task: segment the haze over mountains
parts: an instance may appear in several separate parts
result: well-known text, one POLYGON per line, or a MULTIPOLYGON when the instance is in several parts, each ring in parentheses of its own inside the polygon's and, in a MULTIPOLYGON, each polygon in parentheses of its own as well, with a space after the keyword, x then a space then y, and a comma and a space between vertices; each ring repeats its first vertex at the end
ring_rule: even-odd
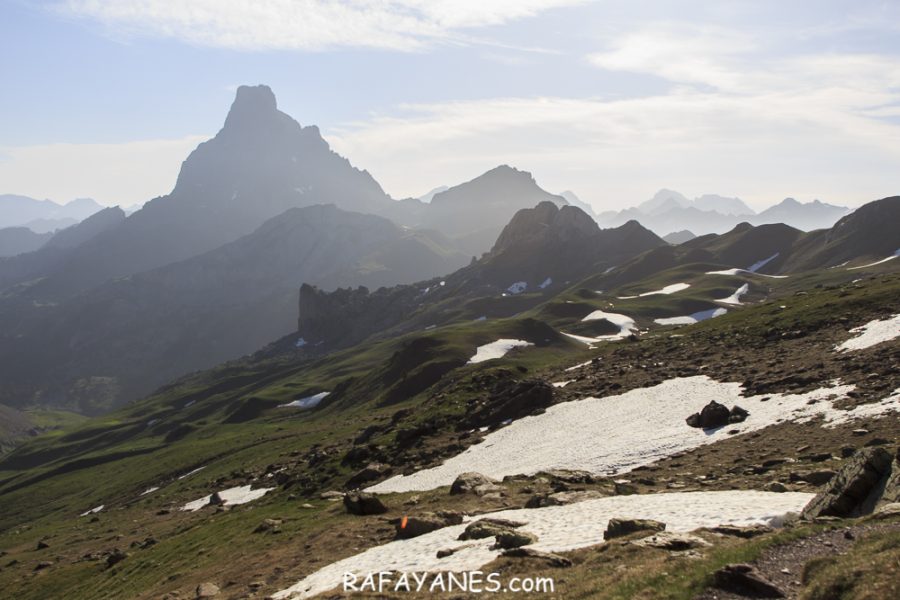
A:
POLYGON ((890 230, 872 234, 880 219, 857 225, 874 209, 852 214, 840 232, 824 230, 809 235, 786 225, 734 227, 736 222, 775 219, 825 222, 847 210, 818 203, 802 205, 790 200, 757 215, 738 199, 708 195, 692 200, 666 189, 635 209, 597 215, 571 192, 555 195, 540 188, 531 174, 503 164, 463 184, 431 191, 424 199, 392 200, 370 174, 332 151, 315 126, 303 126, 279 110, 273 92, 266 86, 241 86, 218 135, 197 147, 185 160, 171 194, 153 199, 129 216, 118 208, 105 209, 41 242, 38 250, 0 260, 0 402, 22 407, 37 403, 95 413, 135 398, 180 375, 250 353, 297 330, 297 296, 300 292, 300 333, 308 353, 321 353, 396 327, 428 327, 460 316, 506 318, 583 278, 638 261, 613 273, 623 283, 627 273, 649 275, 664 267, 700 260, 739 268, 775 253, 768 272, 826 266, 835 260, 887 254, 896 240, 890 230), (682 217, 695 235, 709 227, 730 232, 721 238, 703 236, 673 250, 652 229, 677 228, 682 217), (718 250, 734 237, 753 241, 746 253, 718 250), (497 296, 510 297, 501 307, 482 300, 497 296), (350 292, 330 292, 344 286, 367 286, 350 292), (846 232, 862 230, 859 240, 846 232))

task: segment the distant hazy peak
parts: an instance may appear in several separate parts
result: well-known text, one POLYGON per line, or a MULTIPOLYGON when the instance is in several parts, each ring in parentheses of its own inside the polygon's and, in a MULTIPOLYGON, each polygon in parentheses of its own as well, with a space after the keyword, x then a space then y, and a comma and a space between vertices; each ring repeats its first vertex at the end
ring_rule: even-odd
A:
POLYGON ((272 89, 265 85, 249 86, 243 85, 238 87, 234 100, 225 121, 226 127, 247 118, 255 118, 260 115, 269 114, 277 112, 277 101, 272 89))

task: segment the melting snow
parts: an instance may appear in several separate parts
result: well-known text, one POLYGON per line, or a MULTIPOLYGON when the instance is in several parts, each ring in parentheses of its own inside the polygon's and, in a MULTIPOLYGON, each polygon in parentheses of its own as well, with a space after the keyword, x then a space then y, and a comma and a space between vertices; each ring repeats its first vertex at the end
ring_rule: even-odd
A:
POLYGON ((634 319, 622 314, 612 313, 608 313, 601 310, 598 310, 591 313, 582 319, 583 322, 588 321, 605 319, 614 325, 620 328, 619 334, 609 336, 604 336, 603 340, 616 337, 627 337, 636 327, 634 319))
MULTIPOLYGON (((780 526, 788 512, 799 512, 814 495, 806 493, 776 493, 741 490, 665 493, 606 497, 566 505, 532 509, 517 509, 492 513, 490 517, 514 520, 526 523, 519 529, 535 534, 539 541, 528 546, 540 551, 563 552, 604 543, 603 534, 611 517, 623 517, 660 520, 666 523, 667 531, 684 532, 723 524, 742 525, 762 524, 780 526)), ((277 600, 297 600, 314 596, 341 585, 345 573, 365 574, 389 571, 404 573, 432 571, 459 572, 477 570, 497 557, 501 551, 491 549, 494 538, 465 541, 456 540, 468 523, 480 517, 466 518, 465 523, 440 529, 415 538, 390 542, 326 566, 313 573, 295 585, 272 595, 277 600), (438 560, 437 551, 446 548, 458 549, 452 555, 438 560)))
POLYGON ((566 368, 565 370, 566 372, 570 372, 581 368, 592 364, 592 360, 590 360, 583 363, 580 363, 571 367, 566 368))
POLYGON ((527 282, 523 281, 518 282, 514 283, 507 288, 507 292, 514 295, 519 294, 525 291, 528 286, 527 282))
POLYGON ((666 286, 662 289, 644 293, 638 295, 642 297, 654 295, 669 295, 677 292, 682 291, 691 287, 689 283, 677 283, 666 286))
POLYGON ((191 400, 185 404, 183 408, 188 408, 192 406, 196 403, 196 400, 191 400))
POLYGON ((723 315, 727 313, 727 309, 723 308, 716 308, 694 313, 690 315, 684 316, 654 319, 654 322, 661 325, 690 325, 705 320, 723 315))
POLYGON ((539 286, 540 289, 544 289, 550 286, 553 282, 552 278, 549 277, 543 281, 539 286))
POLYGON ((470 359, 467 364, 471 364, 478 363, 493 359, 501 358, 514 348, 521 347, 532 346, 533 344, 524 340, 510 339, 499 339, 497 341, 484 345, 478 347, 475 354, 470 359))
POLYGON ((552 384, 553 386, 558 388, 562 388, 576 380, 564 380, 566 381, 554 382, 552 384))
POLYGON ((858 334, 836 347, 838 351, 858 350, 865 349, 878 344, 897 338, 900 334, 900 314, 881 320, 874 320, 860 327, 852 329, 851 332, 858 334))
POLYGON ((98 513, 104 509, 106 505, 100 505, 98 506, 87 511, 86 511, 80 515, 82 517, 98 513))
POLYGON ((206 466, 204 465, 193 470, 178 477, 177 479, 180 480, 184 479, 199 472, 200 471, 206 468, 206 466))
POLYGON ((749 284, 744 284, 735 291, 734 293, 727 297, 718 300, 719 302, 736 305, 740 305, 742 304, 740 300, 741 296, 745 295, 749 290, 749 284))
POLYGON ((295 347, 299 348, 303 347, 307 345, 307 342, 303 337, 299 337, 295 344, 295 347))
POLYGON ((320 393, 292 401, 292 402, 280 405, 279 407, 283 408, 288 407, 295 408, 308 409, 316 407, 326 397, 331 393, 329 392, 320 392, 320 393))
POLYGON ((383 493, 427 490, 450 484, 461 472, 476 471, 497 479, 514 474, 531 474, 548 469, 579 469, 606 475, 625 472, 673 454, 731 437, 724 430, 736 430, 742 434, 764 428, 783 420, 805 422, 819 416, 824 416, 826 426, 846 420, 900 410, 900 397, 898 393, 877 403, 847 411, 834 409, 829 399, 843 396, 855 388, 849 385, 820 389, 804 394, 782 394, 742 397, 739 383, 719 383, 705 376, 671 379, 653 387, 632 390, 620 395, 571 401, 551 406, 541 415, 525 417, 487 436, 484 441, 445 461, 442 465, 407 476, 396 476, 372 487, 370 491, 383 493), (685 418, 702 408, 712 400, 731 405, 736 403, 750 412, 745 422, 729 425, 721 430, 702 430, 686 426, 685 418))
POLYGON ((704 274, 711 275, 726 275, 733 276, 738 275, 742 273, 751 273, 755 275, 772 278, 787 278, 787 275, 773 275, 758 273, 744 269, 734 268, 730 269, 708 272, 704 274))
POLYGON ((746 269, 752 273, 756 273, 760 269, 773 260, 778 257, 780 253, 776 252, 775 254, 767 258, 757 262, 746 269))
POLYGON ((589 346, 591 346, 596 343, 604 341, 610 339, 617 339, 620 337, 617 335, 607 336, 603 337, 595 338, 562 332, 559 332, 564 335, 579 342, 583 343, 589 346))
POLYGON ((874 266, 885 263, 891 260, 900 256, 900 249, 897 249, 894 254, 890 256, 880 260, 867 264, 859 266, 853 267, 848 268, 848 270, 852 270, 866 268, 874 266))
POLYGON ((160 489, 158 486, 154 486, 147 489, 140 494, 140 496, 144 496, 154 492, 160 489))
MULTIPOLYGON (((259 498, 275 488, 260 488, 252 491, 250 485, 245 485, 223 490, 218 492, 225 505, 237 505, 250 502, 259 498)), ((212 495, 207 496, 185 504, 181 509, 183 511, 194 511, 199 510, 208 505, 212 495)))

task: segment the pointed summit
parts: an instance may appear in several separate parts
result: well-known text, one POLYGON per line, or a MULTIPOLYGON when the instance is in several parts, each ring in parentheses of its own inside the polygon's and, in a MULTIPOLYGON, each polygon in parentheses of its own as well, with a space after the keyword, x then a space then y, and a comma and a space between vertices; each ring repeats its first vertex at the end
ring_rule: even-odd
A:
POLYGON ((249 86, 243 85, 238 87, 235 98, 228 113, 225 123, 225 128, 233 127, 247 121, 255 121, 262 116, 277 113, 277 101, 272 89, 265 85, 249 86))

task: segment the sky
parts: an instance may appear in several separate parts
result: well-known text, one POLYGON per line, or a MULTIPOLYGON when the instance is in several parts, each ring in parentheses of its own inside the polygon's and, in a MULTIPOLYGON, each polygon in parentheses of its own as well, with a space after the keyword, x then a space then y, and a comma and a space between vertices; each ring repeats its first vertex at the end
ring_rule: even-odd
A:
POLYGON ((188 152, 220 129, 237 85, 265 83, 273 88, 280 108, 304 125, 318 125, 329 144, 358 167, 369 171, 395 199, 421 195, 436 186, 458 184, 502 163, 530 171, 548 192, 571 190, 599 211, 636 205, 666 187, 692 197, 707 193, 737 196, 759 210, 788 196, 854 206, 900 192, 900 2, 816 0, 676 1, 566 0, 2 0, 0 8, 0 191, 62 201, 89 196, 104 204, 130 206, 169 192, 188 152))

